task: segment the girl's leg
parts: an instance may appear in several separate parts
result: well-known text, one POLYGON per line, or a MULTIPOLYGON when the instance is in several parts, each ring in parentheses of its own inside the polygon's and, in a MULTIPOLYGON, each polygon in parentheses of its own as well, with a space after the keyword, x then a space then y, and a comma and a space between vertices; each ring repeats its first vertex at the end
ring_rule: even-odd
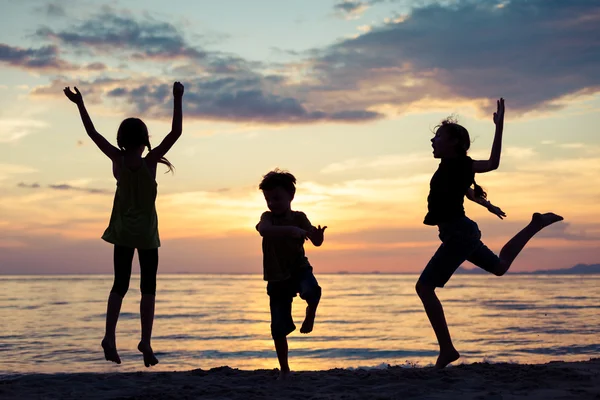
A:
POLYGON ((123 298, 128 290, 131 272, 134 249, 116 245, 114 247, 114 282, 108 299, 105 330, 105 336, 102 342, 106 360, 120 364, 121 360, 116 349, 116 327, 118 320, 123 298))
POLYGON ((144 359, 144 363, 146 367, 153 366, 159 362, 153 352, 151 345, 151 340, 154 317, 155 307, 156 279, 158 266, 158 249, 150 249, 142 250, 138 249, 141 277, 140 282, 141 296, 140 307, 141 329, 141 340, 138 346, 138 350, 143 353, 144 359))
POLYGON ((424 306, 427 316, 434 331, 439 344, 440 352, 439 356, 435 364, 436 368, 443 368, 460 357, 460 355, 453 345, 444 313, 442 305, 435 292, 435 286, 424 285, 417 281, 416 290, 424 306))
POLYGON ((544 213, 546 214, 534 213, 531 222, 511 239, 509 240, 501 250, 499 255, 500 261, 497 270, 493 272, 499 276, 506 273, 515 259, 530 239, 536 234, 544 228, 556 222, 563 220, 563 217, 553 213, 544 213))

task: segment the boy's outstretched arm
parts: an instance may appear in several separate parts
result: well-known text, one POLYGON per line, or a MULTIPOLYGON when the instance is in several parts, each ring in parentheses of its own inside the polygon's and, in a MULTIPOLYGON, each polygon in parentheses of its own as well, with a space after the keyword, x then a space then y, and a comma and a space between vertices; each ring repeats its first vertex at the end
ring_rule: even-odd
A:
POLYGON ((494 205, 490 202, 484 198, 475 196, 474 191, 471 187, 467 191, 466 196, 468 199, 484 207, 493 214, 497 216, 502 220, 506 215, 500 208, 494 205))
POLYGON ((88 135, 102 152, 112 160, 114 160, 121 155, 121 151, 116 147, 111 144, 99 133, 96 130, 84 104, 83 98, 77 87, 74 87, 75 93, 71 91, 70 87, 65 87, 64 92, 68 99, 77 105, 84 126, 88 135))
POLYGON ((168 134, 158 146, 151 150, 147 157, 157 161, 166 155, 166 154, 180 137, 182 133, 182 121, 183 117, 182 112, 182 99, 184 91, 184 86, 179 82, 175 82, 173 86, 174 106, 171 132, 168 134))
POLYGON ((478 160, 473 162, 473 172, 478 173, 485 173, 499 168, 501 151, 504 117, 505 112, 504 99, 502 98, 497 101, 497 112, 494 113, 493 119, 496 127, 495 130, 495 134, 490 157, 488 160, 478 160))
POLYGON ((307 231, 303 229, 299 228, 295 226, 276 226, 272 224, 271 218, 269 212, 265 212, 261 217, 260 222, 255 226, 260 235, 264 237, 289 237, 302 238, 307 239, 307 231))

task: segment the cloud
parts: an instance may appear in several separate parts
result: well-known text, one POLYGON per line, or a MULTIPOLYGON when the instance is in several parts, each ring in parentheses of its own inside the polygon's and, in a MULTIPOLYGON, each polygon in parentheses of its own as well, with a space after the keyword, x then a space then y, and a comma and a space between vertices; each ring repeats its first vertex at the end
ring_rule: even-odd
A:
POLYGON ((16 174, 24 174, 37 172, 37 169, 27 166, 11 164, 4 164, 0 163, 0 181, 8 178, 16 174))
POLYGON ((551 109, 563 106, 555 103, 562 97, 600 91, 600 54, 597 50, 597 39, 600 32, 600 3, 594 0, 582 0, 571 2, 556 0, 512 0, 499 9, 495 3, 460 0, 451 5, 435 3, 411 10, 404 18, 373 28, 370 32, 313 51, 313 75, 319 77, 320 94, 327 99, 327 92, 332 93, 330 101, 342 97, 357 108, 391 105, 400 111, 413 103, 424 100, 441 100, 466 99, 477 102, 479 109, 490 111, 495 104, 488 100, 503 96, 508 99, 511 111, 521 113, 536 109, 551 109))
MULTIPOLYGON (((234 55, 206 50, 189 42, 175 24, 146 17, 142 19, 108 8, 81 22, 61 30, 44 27, 37 31, 37 36, 54 41, 62 48, 142 61, 177 60, 172 69, 186 84, 186 116, 200 119, 265 124, 298 124, 328 122, 354 123, 371 121, 412 110, 429 111, 434 107, 469 103, 480 112, 492 112, 497 95, 506 97, 510 116, 523 114, 534 110, 552 110, 565 106, 564 98, 600 91, 600 57, 595 39, 600 32, 600 3, 592 0, 565 1, 553 0, 514 0, 497 7, 497 3, 457 0, 449 2, 422 1, 400 18, 394 18, 354 37, 303 53, 304 60, 274 65, 250 61, 234 55)), ((108 101, 155 118, 170 119, 171 83, 159 77, 135 75, 128 77, 109 75, 83 82, 79 85, 94 102, 108 101)), ((337 9, 351 12, 382 1, 346 1, 336 2, 337 9)), ((59 95, 65 79, 57 78, 50 86, 34 89, 33 93, 59 95)), ((103 67, 92 63, 87 69, 103 67)))
POLYGON ((352 19, 360 17, 369 7, 369 2, 358 1, 352 0, 342 0, 334 5, 334 10, 339 14, 348 19, 352 19))
POLYGON ((22 188, 37 189, 41 187, 38 183, 28 184, 27 184, 23 182, 19 182, 17 185, 17 187, 22 188))
POLYGON ((105 54, 114 55, 116 50, 127 51, 132 59, 168 59, 183 58, 202 59, 207 56, 206 52, 187 43, 181 32, 173 24, 152 19, 137 20, 125 12, 119 14, 111 8, 105 7, 101 12, 86 20, 67 29, 56 31, 48 27, 39 28, 35 34, 40 38, 50 39, 60 44, 82 50, 88 50, 98 54, 105 54))
MULTIPOLYGON (((115 192, 110 190, 104 189, 74 186, 69 184, 50 184, 46 186, 51 189, 62 191, 75 191, 88 193, 93 194, 112 194, 115 192)), ((19 182, 16 186, 20 188, 33 189, 39 189, 43 187, 40 184, 36 183, 31 184, 27 184, 23 182, 19 182)))
POLYGON ((77 187, 66 184, 58 184, 56 185, 48 185, 49 188, 57 190, 81 191, 84 192, 94 194, 112 194, 115 192, 110 190, 105 189, 91 188, 81 187, 77 187))
POLYGON ((63 5, 56 3, 48 3, 43 5, 36 8, 35 11, 40 13, 49 17, 53 17, 57 18, 64 17, 67 15, 66 11, 63 5))
MULTIPOLYGON (((298 95, 301 94, 280 85, 286 79, 279 76, 265 76, 254 73, 245 73, 237 76, 225 77, 205 77, 193 78, 185 82, 186 92, 184 99, 186 110, 186 118, 271 124, 293 124, 322 122, 353 123, 370 121, 384 117, 380 113, 363 109, 342 109, 330 108, 329 110, 315 109, 298 95)), ((146 78, 142 80, 101 78, 96 80, 80 81, 77 85, 86 98, 91 98, 97 103, 103 98, 118 100, 133 111, 149 117, 166 119, 171 117, 172 83, 165 83, 157 79, 146 78)), ((61 88, 74 84, 62 79, 56 79, 49 85, 32 90, 32 95, 62 96, 61 88)))
POLYGON ((35 131, 42 129, 48 126, 47 122, 25 119, 0 119, 0 143, 8 143, 15 142, 35 131))
POLYGON ((37 72, 52 72, 75 71, 79 70, 86 71, 103 71, 107 68, 105 64, 100 62, 95 62, 85 65, 78 65, 61 58, 59 48, 55 45, 50 45, 37 48, 27 48, 15 47, 0 43, 0 62, 11 66, 37 72))
POLYGON ((14 47, 4 44, 0 44, 0 62, 7 64, 14 67, 18 67, 29 70, 72 70, 80 68, 71 63, 60 58, 59 53, 59 48, 54 45, 44 46, 36 49, 32 48, 26 48, 14 47))

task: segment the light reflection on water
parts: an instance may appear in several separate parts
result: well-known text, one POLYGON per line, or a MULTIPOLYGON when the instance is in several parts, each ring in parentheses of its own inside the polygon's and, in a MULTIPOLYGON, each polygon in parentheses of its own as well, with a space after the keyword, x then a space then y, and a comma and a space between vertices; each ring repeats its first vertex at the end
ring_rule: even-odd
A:
MULTIPOLYGON (((584 360, 600 354, 600 292, 600 276, 556 276, 518 275, 501 277, 456 275, 440 293, 455 344, 463 356, 462 362, 507 361, 534 363, 555 360, 584 360)), ((0 276, 0 373, 53 372, 96 372, 144 370, 140 355, 135 350, 139 338, 138 277, 133 276, 130 291, 125 299, 117 331, 117 344, 124 363, 119 366, 105 362, 99 344, 104 332, 105 302, 112 283, 111 276, 38 276, 26 277, 0 276)), ((316 275, 324 291, 314 332, 310 335, 302 335, 297 331, 290 336, 290 360, 293 369, 321 369, 413 363, 426 366, 435 360, 437 347, 433 333, 413 288, 417 275, 316 275)), ((153 346, 161 362, 154 370, 173 370, 206 369, 224 365, 246 369, 276 368, 277 362, 270 336, 268 298, 260 275, 159 275, 156 320, 154 325, 153 346)), ((302 321, 305 304, 296 297, 294 316, 298 329, 302 321)))

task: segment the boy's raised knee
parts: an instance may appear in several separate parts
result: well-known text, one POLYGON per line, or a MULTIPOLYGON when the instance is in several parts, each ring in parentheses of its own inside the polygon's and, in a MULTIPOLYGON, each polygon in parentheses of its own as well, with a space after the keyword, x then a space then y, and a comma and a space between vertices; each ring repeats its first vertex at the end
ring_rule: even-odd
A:
POLYGON ((315 286, 317 287, 312 288, 309 293, 306 294, 305 298, 308 304, 310 305, 317 306, 320 301, 322 293, 322 290, 320 286, 315 286))

